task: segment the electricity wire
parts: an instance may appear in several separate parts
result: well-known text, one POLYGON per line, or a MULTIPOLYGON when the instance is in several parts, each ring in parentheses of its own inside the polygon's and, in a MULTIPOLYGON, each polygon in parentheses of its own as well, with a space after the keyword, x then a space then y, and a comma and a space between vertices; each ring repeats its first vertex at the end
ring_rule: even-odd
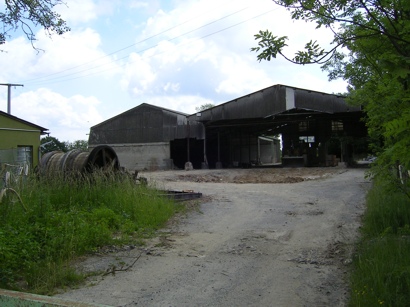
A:
MULTIPOLYGON (((125 63, 124 64, 98 71, 72 78, 66 79, 67 77, 78 74, 84 72, 97 69, 107 65, 111 65, 114 63, 127 58, 131 55, 129 54, 125 56, 114 60, 107 63, 103 64, 90 68, 86 69, 62 76, 46 80, 34 82, 30 83, 31 86, 32 83, 39 84, 53 84, 57 83, 70 81, 91 76, 122 67, 131 63, 133 63, 133 61, 125 63)), ((188 42, 183 43, 176 45, 179 47, 191 44, 196 41, 212 36, 255 19, 277 10, 278 9, 272 9, 237 23, 202 36, 188 42)), ((212 22, 197 28, 189 31, 167 40, 165 41, 172 41, 202 28, 210 24, 217 22, 218 20, 212 22)), ((143 49, 136 52, 137 53, 141 53, 159 46, 160 43, 151 46, 143 49)), ((165 53, 166 51, 158 52, 152 55, 143 57, 144 59, 153 57, 165 53)), ((232 13, 231 15, 236 13, 232 13)))
MULTIPOLYGON (((185 21, 167 29, 158 33, 122 48, 100 57, 82 64, 71 67, 58 72, 53 73, 46 76, 25 80, 24 83, 28 83, 35 82, 40 79, 46 79, 52 76, 56 75, 82 67, 88 65, 97 61, 101 59, 109 57, 113 55, 121 52, 137 45, 143 43, 156 37, 166 33, 179 27, 192 21, 197 19, 198 17, 203 16, 210 12, 227 4, 230 1, 228 1, 223 4, 207 11, 204 13, 191 18, 185 21)), ((235 12, 222 17, 193 30, 182 35, 181 36, 188 34, 199 29, 207 26, 229 17, 238 13, 248 8, 249 6, 235 12)), ((94 69, 95 67, 84 69, 85 70, 78 71, 69 75, 80 73, 89 69, 94 69)), ((125 56, 120 59, 126 58, 125 56)))

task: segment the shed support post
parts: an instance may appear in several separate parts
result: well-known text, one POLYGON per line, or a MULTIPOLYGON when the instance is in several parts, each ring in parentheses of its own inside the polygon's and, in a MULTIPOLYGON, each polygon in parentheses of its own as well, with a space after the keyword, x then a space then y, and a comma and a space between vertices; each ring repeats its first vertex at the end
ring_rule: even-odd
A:
POLYGON ((204 162, 202 164, 201 168, 203 169, 207 169, 209 168, 207 159, 206 150, 206 129, 204 124, 202 124, 204 129, 204 139, 203 148, 204 162))
POLYGON ((190 161, 190 128, 189 121, 187 121, 187 160, 188 160, 185 164, 185 169, 186 171, 191 170, 193 170, 193 166, 191 162, 190 161))
POLYGON ((218 155, 218 161, 216 163, 216 169, 220 169, 222 168, 222 164, 220 160, 220 132, 218 131, 217 137, 218 135, 217 141, 218 141, 217 145, 218 155))
POLYGON ((261 159, 260 154, 261 156, 260 143, 260 139, 258 135, 257 142, 257 165, 261 165, 261 159))

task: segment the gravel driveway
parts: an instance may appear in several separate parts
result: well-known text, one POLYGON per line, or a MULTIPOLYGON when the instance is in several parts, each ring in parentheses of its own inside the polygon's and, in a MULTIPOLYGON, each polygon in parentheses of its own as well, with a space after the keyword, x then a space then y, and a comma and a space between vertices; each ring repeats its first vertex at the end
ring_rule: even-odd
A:
POLYGON ((113 273, 94 277, 82 288, 69 291, 56 296, 79 301, 117 306, 345 306, 347 297, 347 280, 353 245, 364 209, 365 194, 371 183, 364 179, 364 169, 338 169, 334 168, 314 169, 225 170, 208 170, 149 172, 142 175, 159 188, 200 192, 204 195, 200 208, 179 219, 160 232, 159 236, 142 248, 131 248, 86 259, 80 266, 85 270, 104 270, 113 273), (264 177, 264 182, 279 182, 267 179, 287 177, 300 179, 285 181, 290 183, 253 183, 264 177))

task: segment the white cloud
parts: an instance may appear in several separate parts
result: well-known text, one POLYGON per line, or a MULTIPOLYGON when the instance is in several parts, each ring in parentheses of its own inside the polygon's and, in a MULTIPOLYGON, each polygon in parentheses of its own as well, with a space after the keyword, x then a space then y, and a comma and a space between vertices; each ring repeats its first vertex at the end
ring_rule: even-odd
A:
POLYGON ((85 23, 94 20, 98 17, 98 12, 99 10, 97 4, 92 0, 68 0, 63 2, 66 4, 62 4, 57 7, 58 10, 61 15, 62 19, 66 21, 69 26, 85 23))
POLYGON ((102 121, 102 117, 97 108, 100 102, 96 97, 85 97, 80 95, 76 95, 71 97, 65 97, 60 94, 41 87, 40 89, 23 93, 13 99, 12 106, 12 114, 18 117, 43 127, 48 128, 51 135, 57 138, 61 141, 83 139, 89 139, 86 135, 89 131, 90 127, 102 121))
POLYGON ((215 104, 215 101, 198 96, 190 95, 179 95, 177 96, 151 96, 147 102, 147 103, 158 106, 188 114, 192 114, 196 112, 196 108, 202 105, 207 104, 215 104))
POLYGON ((289 63, 280 57, 270 62, 259 63, 256 59, 256 54, 249 49, 257 44, 253 36, 261 29, 280 29, 278 34, 289 36, 291 46, 288 51, 293 52, 305 44, 309 36, 318 34, 313 24, 290 21, 290 13, 266 0, 257 0, 251 5, 246 1, 235 2, 237 9, 233 10, 229 3, 220 3, 216 1, 184 1, 176 8, 168 12, 160 10, 146 22, 146 27, 142 32, 144 36, 138 39, 155 36, 149 45, 146 41, 144 46, 154 46, 142 54, 138 60, 138 65, 132 64, 133 70, 128 69, 122 81, 134 95, 160 94, 173 95, 168 84, 178 84, 178 94, 197 95, 213 100, 229 99, 279 83, 307 88, 312 84, 313 90, 326 91, 329 87, 323 73, 318 67, 303 67, 289 63), (215 23, 216 27, 209 29, 205 27, 183 36, 194 29, 240 10, 242 7, 247 9, 215 23), (244 24, 213 35, 208 35, 246 20, 244 24), (257 18, 252 18, 270 10, 274 11, 257 18), (220 9, 212 11, 216 6, 220 9))
POLYGON ((265 71, 250 61, 245 61, 240 57, 234 54, 220 58, 220 72, 224 78, 220 82, 216 90, 219 93, 226 93, 230 95, 235 95, 239 96, 248 93, 252 92, 256 89, 259 89, 267 87, 272 84, 272 78, 269 77, 265 71))
POLYGON ((147 8, 149 5, 149 3, 145 1, 141 1, 135 0, 134 1, 130 1, 129 5, 130 7, 130 8, 134 9, 143 8, 147 8))
MULTIPOLYGON (((325 92, 342 92, 345 86, 343 81, 329 83, 324 73, 316 66, 300 66, 291 64, 279 57, 269 62, 257 62, 256 54, 249 49, 257 45, 253 35, 262 29, 271 29, 275 35, 289 35, 290 53, 302 46, 311 38, 329 39, 329 34, 314 29, 314 25, 291 21, 290 13, 278 7, 270 0, 205 0, 148 1, 144 0, 121 1, 117 0, 68 0, 69 9, 61 9, 62 15, 73 30, 61 36, 47 37, 43 31, 38 32, 36 46, 46 51, 37 54, 25 37, 17 37, 1 47, 8 52, 0 54, 0 82, 24 83, 26 87, 13 90, 13 113, 19 111, 23 118, 48 128, 60 139, 82 139, 90 126, 144 102, 187 113, 195 113, 195 108, 207 103, 218 104, 275 84, 282 84, 325 92), (17 109, 17 101, 27 109, 17 109), (100 112, 107 116, 102 119, 100 112), (146 39, 143 43, 134 43, 146 39)), ((0 100, 6 101, 6 89, 0 88, 0 100)))
POLYGON ((100 50, 101 42, 100 34, 89 28, 79 31, 75 31, 67 33, 61 36, 54 36, 50 38, 41 31, 37 34, 37 40, 34 46, 44 51, 36 52, 28 41, 21 36, 6 43, 4 49, 8 52, 1 55, 0 62, 2 69, 0 73, 0 78, 4 80, 27 80, 32 84, 40 84, 45 81, 57 81, 63 77, 65 79, 102 71, 106 74, 114 74, 118 72, 118 64, 115 63, 100 50))
POLYGON ((180 84, 178 83, 174 83, 168 82, 164 87, 165 92, 171 91, 172 92, 178 92, 180 89, 180 84))
POLYGON ((123 88, 128 90, 133 96, 137 96, 147 92, 151 92, 150 88, 156 78, 156 73, 154 73, 153 69, 148 62, 144 61, 140 55, 134 53, 129 56, 129 62, 126 67, 124 73, 121 83, 123 88))

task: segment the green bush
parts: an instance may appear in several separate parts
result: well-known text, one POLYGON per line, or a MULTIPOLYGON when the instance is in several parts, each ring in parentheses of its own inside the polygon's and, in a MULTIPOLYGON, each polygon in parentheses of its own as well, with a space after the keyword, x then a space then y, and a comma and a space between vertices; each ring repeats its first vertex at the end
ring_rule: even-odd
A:
POLYGON ((38 293, 48 293, 57 287, 63 287, 82 280, 83 276, 77 274, 67 263, 80 255, 94 251, 105 245, 126 243, 140 241, 141 237, 158 229, 178 210, 178 206, 170 200, 159 196, 157 191, 148 187, 136 184, 130 177, 117 174, 103 174, 95 173, 87 177, 81 176, 55 176, 51 178, 32 178, 26 181, 24 185, 16 186, 27 211, 12 194, 7 193, 0 204, 0 216, 2 220, 0 227, 0 288, 22 290, 38 293))

